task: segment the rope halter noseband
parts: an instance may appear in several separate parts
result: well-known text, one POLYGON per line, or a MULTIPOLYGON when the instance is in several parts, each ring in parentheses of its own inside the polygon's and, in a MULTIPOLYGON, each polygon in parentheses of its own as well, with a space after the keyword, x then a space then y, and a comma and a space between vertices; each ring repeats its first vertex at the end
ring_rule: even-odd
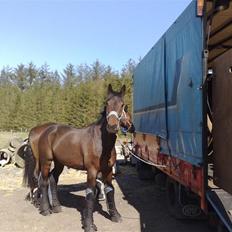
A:
MULTIPOLYGON (((126 121, 127 117, 126 113, 123 107, 122 113, 119 117, 119 114, 115 111, 111 111, 107 114, 106 119, 107 117, 107 121, 109 117, 114 116, 118 121, 117 129, 118 128, 121 126, 119 124, 122 119, 125 119, 126 121)), ((128 120, 127 124, 128 122, 129 126, 126 130, 127 133, 132 126, 132 122, 131 124, 128 120)))
MULTIPOLYGON (((112 116, 115 116, 118 121, 120 121, 122 117, 123 113, 122 113, 120 117, 116 111, 110 111, 107 115, 107 119, 112 116)), ((123 111, 124 113, 124 110, 123 111)))
POLYGON ((114 116, 117 120, 117 129, 121 128, 120 127, 120 122, 122 118, 126 116, 124 109, 124 107, 123 107, 121 115, 117 114, 119 113, 113 110, 109 112, 106 116, 107 122, 108 120, 111 116, 114 116))

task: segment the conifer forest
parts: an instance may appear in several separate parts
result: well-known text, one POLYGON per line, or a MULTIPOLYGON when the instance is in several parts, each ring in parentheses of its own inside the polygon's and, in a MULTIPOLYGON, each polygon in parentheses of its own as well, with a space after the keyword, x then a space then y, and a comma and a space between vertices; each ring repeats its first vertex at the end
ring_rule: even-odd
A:
POLYGON ((113 70, 112 67, 104 65, 98 60, 89 65, 85 64, 77 65, 69 64, 60 72, 51 69, 47 63, 38 68, 34 63, 24 64, 20 64, 15 67, 6 66, 2 68, 0 75, 0 130, 13 130, 18 131, 27 130, 39 124, 47 122, 54 122, 66 124, 78 127, 83 127, 97 120, 100 113, 103 109, 108 84, 111 83, 114 90, 119 90, 124 83, 126 86, 125 105, 126 103, 131 111, 132 105, 131 97, 132 93, 132 75, 136 62, 130 59, 123 67, 120 71, 113 70))

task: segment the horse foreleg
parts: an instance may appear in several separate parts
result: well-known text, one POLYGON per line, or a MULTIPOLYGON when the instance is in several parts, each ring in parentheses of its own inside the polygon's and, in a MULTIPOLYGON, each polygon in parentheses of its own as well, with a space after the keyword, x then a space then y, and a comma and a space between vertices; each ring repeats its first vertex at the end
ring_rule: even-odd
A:
POLYGON ((106 197, 108 210, 112 221, 115 222, 121 222, 122 220, 121 216, 117 210, 116 208, 114 194, 115 193, 114 188, 112 184, 112 168, 108 168, 110 169, 104 173, 103 174, 103 180, 105 183, 105 187, 104 189, 106 197))
POLYGON ((94 225, 93 218, 93 213, 95 204, 96 196, 96 181, 97 171, 92 168, 88 170, 87 179, 86 199, 86 205, 83 214, 83 221, 84 231, 87 232, 93 232, 97 230, 96 226, 94 225))

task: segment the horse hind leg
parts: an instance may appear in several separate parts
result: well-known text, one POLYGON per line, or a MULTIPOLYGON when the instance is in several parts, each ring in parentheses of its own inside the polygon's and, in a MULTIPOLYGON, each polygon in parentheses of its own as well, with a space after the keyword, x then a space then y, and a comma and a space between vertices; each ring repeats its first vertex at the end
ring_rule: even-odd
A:
POLYGON ((29 193, 26 195, 25 199, 26 201, 30 201, 32 205, 33 204, 37 209, 39 207, 40 203, 40 191, 39 187, 38 187, 31 189, 29 193))
POLYGON ((50 192, 51 196, 50 199, 50 203, 52 210, 53 213, 58 213, 62 211, 60 202, 59 202, 57 190, 57 185, 59 177, 63 170, 64 166, 56 161, 54 163, 54 168, 51 173, 49 179, 50 185, 50 192))
POLYGON ((34 173, 34 182, 37 184, 33 187, 35 188, 31 188, 30 193, 31 202, 37 209, 40 205, 40 200, 41 194, 39 186, 39 170, 35 170, 34 173))
POLYGON ((38 163, 39 163, 37 158, 34 155, 32 148, 29 144, 27 144, 24 149, 25 162, 24 173, 23 181, 26 186, 30 187, 30 192, 26 195, 25 200, 27 200, 31 202, 35 207, 38 207, 39 203, 39 194, 37 194, 38 190, 38 176, 35 172, 39 172, 38 163))
POLYGON ((100 178, 98 177, 96 180, 97 194, 97 200, 100 201, 104 201, 105 199, 104 184, 100 178))
POLYGON ((41 193, 40 208, 40 213, 44 216, 46 216, 50 214, 50 207, 48 194, 48 190, 49 180, 48 182, 50 168, 51 164, 51 161, 47 161, 46 164, 42 165, 41 166, 41 174, 39 178, 39 188, 41 193))
POLYGON ((33 189, 31 194, 32 196, 32 203, 37 209, 40 205, 40 199, 41 193, 40 192, 40 188, 39 187, 34 189, 33 189))

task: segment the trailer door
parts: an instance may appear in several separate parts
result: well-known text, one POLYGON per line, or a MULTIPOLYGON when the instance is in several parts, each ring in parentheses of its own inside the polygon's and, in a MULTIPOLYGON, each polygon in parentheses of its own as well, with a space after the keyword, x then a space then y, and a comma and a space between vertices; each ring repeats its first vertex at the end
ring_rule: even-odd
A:
POLYGON ((213 69, 214 75, 212 83, 212 88, 213 94, 212 98, 213 102, 212 106, 213 108, 213 138, 214 160, 214 181, 216 185, 231 193, 232 195, 232 129, 232 48, 225 53, 214 60, 213 65, 213 69))

